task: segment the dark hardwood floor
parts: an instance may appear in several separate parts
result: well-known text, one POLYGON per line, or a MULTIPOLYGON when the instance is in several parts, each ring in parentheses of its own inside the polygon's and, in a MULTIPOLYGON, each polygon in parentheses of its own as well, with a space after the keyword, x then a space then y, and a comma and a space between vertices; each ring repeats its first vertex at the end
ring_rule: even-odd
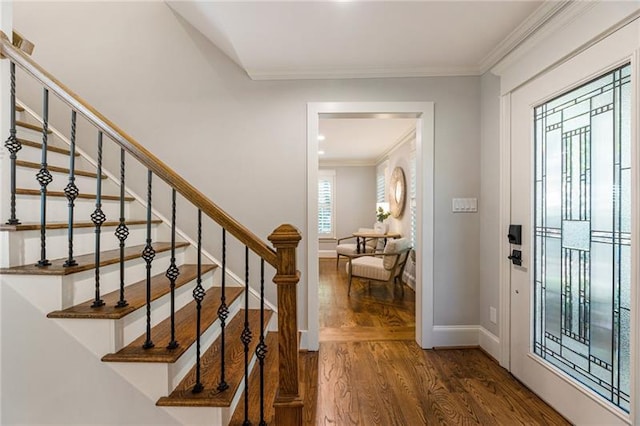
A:
POLYGON ((414 342, 415 316, 413 291, 406 287, 403 292, 374 282, 369 286, 356 280, 349 297, 343 261, 337 271, 334 259, 320 260, 320 352, 302 354, 301 377, 305 378, 305 423, 311 425, 467 425, 539 425, 565 425, 569 423, 479 349, 423 350, 414 342))

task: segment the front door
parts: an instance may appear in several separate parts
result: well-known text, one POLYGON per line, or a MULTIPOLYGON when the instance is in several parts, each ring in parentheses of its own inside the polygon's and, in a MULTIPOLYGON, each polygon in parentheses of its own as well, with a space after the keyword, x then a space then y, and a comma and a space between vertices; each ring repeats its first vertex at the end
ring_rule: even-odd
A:
POLYGON ((522 266, 511 266, 511 348, 510 369, 514 375, 575 424, 630 424, 631 396, 631 372, 632 286, 632 250, 637 241, 632 236, 632 194, 637 191, 632 179, 632 118, 637 117, 632 102, 633 75, 638 75, 630 63, 630 49, 608 47, 604 41, 513 92, 511 96, 511 223, 522 225, 522 266))

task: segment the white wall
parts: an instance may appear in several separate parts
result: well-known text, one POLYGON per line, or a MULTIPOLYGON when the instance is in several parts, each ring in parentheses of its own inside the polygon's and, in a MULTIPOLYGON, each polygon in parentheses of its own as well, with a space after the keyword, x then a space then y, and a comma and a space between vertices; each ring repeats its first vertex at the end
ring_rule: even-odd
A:
MULTIPOLYGON (((375 220, 375 166, 344 166, 328 167, 320 166, 320 169, 328 169, 335 170, 336 176, 336 198, 335 202, 336 214, 336 238, 346 237, 361 227, 371 228, 375 220)), ((321 241, 319 250, 335 250, 336 242, 332 241, 321 241)))
POLYGON ((55 320, 48 319, 42 312, 4 281, 2 291, 2 324, 3 347, 11 349, 4 352, 2 358, 2 406, 0 423, 4 425, 22 424, 27 425, 43 424, 74 425, 113 425, 120 424, 173 425, 178 423, 162 409, 155 406, 155 402, 140 392, 65 331, 55 320), (83 373, 74 375, 74 370, 83 373), (19 327, 20 333, 14 331, 19 327))
POLYGON ((480 258, 479 309, 480 325, 495 335, 499 335, 498 325, 493 323, 489 319, 489 309, 493 306, 499 312, 499 270, 500 262, 504 260, 499 258, 500 238, 506 238, 506 231, 501 230, 499 222, 500 212, 500 170, 499 166, 500 150, 500 78, 490 73, 485 73, 481 79, 481 151, 480 155, 481 173, 480 180, 481 184, 479 209, 480 227, 480 243, 479 254, 480 258))
MULTIPOLYGON (((480 112, 480 78, 471 77, 281 81, 251 81, 244 72, 190 26, 177 18, 163 2, 117 3, 105 2, 41 3, 19 2, 14 5, 14 25, 36 44, 35 59, 123 128, 259 236, 266 237, 279 223, 290 222, 306 234, 306 103, 320 101, 432 101, 435 105, 435 324, 452 325, 478 323, 478 273, 479 223, 476 215, 451 215, 451 197, 479 195, 480 112)), ((303 270, 297 300, 306 301, 306 277, 303 270)), ((305 329, 307 316, 303 303, 299 310, 299 326, 305 329)), ((306 254, 303 244, 299 250, 299 264, 304 266, 306 254)), ((132 183, 143 195, 144 181, 132 183)), ((269 287, 268 296, 273 300, 274 290, 269 287)), ((184 230, 193 234, 193 226, 184 230)))
MULTIPOLYGON (((405 204, 402 216, 398 218, 391 216, 387 219, 389 226, 389 231, 400 233, 403 237, 410 238, 411 227, 410 206, 410 171, 409 158, 412 148, 412 143, 415 148, 415 138, 404 143, 391 152, 386 159, 388 160, 388 179, 390 179, 392 174, 396 167, 400 167, 403 171, 405 176, 406 185, 405 204)), ((387 199, 389 196, 389 182, 387 182, 387 199)))

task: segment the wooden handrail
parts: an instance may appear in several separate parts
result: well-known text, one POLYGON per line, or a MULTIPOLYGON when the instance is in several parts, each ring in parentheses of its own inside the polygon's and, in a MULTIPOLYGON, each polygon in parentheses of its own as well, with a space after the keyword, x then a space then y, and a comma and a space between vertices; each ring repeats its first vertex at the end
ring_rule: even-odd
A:
POLYGON ((13 30, 13 36, 12 45, 24 52, 28 55, 32 55, 34 48, 34 44, 25 38, 17 31, 13 30))
POLYGON ((240 241, 271 265, 277 268, 278 262, 276 252, 258 237, 228 214, 139 143, 53 76, 36 63, 28 56, 17 48, 13 46, 7 35, 0 31, 0 53, 11 60, 48 88, 73 109, 82 115, 127 152, 169 185, 205 214, 224 228, 240 241))

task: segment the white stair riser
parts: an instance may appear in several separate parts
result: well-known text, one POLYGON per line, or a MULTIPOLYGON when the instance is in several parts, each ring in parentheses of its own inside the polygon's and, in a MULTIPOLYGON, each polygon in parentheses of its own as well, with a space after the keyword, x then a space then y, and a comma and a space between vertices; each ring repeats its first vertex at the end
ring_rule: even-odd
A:
MULTIPOLYGON (((19 188, 36 189, 40 189, 40 185, 37 180, 36 176, 40 169, 18 166, 16 169, 16 186, 19 188)), ((95 193, 97 178, 91 177, 76 175, 74 183, 81 193, 95 193)), ((47 190, 54 191, 63 191, 69 182, 68 174, 59 172, 51 172, 53 180, 47 185, 47 190)), ((115 186, 106 179, 102 179, 103 193, 108 193, 114 195, 120 195, 115 190, 115 186)))
MULTIPOLYGON (((168 385, 172 391, 177 386, 195 364, 196 354, 196 345, 194 344, 169 368, 168 385)), ((217 340, 221 333, 221 327, 218 319, 201 336, 201 354, 204 354, 207 349, 217 340)), ((228 306, 229 311, 229 315, 226 322, 228 324, 242 308, 243 302, 243 296, 238 298, 228 306)), ((225 339, 229 339, 228 334, 225 339)), ((238 336, 233 337, 238 339, 238 336)))
MULTIPOLYGON (((23 145, 21 150, 17 154, 17 160, 26 161, 39 164, 41 163, 42 150, 39 148, 23 145)), ((48 150, 47 155, 47 164, 67 168, 69 167, 69 155, 48 150)), ((81 164, 85 164, 81 157, 76 156, 76 161, 75 168, 83 170, 94 171, 91 167, 81 166, 81 164)), ((41 142, 40 138, 33 141, 41 142)))
POLYGON ((181 425, 190 425, 194 426, 201 425, 213 426, 222 425, 226 425, 230 422, 222 418, 230 419, 230 414, 223 414, 224 408, 212 407, 158 407, 164 410, 178 421, 181 425))
MULTIPOLYGON (((65 282, 62 289, 62 307, 56 309, 64 309, 94 298, 95 292, 95 270, 91 270, 65 276, 65 282)), ((102 295, 119 289, 120 285, 120 264, 116 263, 111 265, 100 267, 100 291, 102 295)), ((131 284, 146 278, 146 262, 140 258, 125 262, 125 284, 131 284)), ((157 253, 152 263, 151 274, 152 276, 166 272, 170 262, 170 251, 157 253)), ((176 262, 182 265, 184 257, 184 250, 179 248, 176 252, 176 262)))
MULTIPOLYGON (((41 256, 41 243, 40 230, 8 232, 12 249, 10 255, 11 266, 23 265, 37 262, 41 256)), ((63 229, 52 229, 46 230, 46 252, 48 260, 68 257, 68 228, 63 229)), ((95 228, 74 228, 73 237, 73 249, 74 257, 95 252, 95 245, 96 239, 95 228)), ((104 251, 119 248, 119 241, 114 234, 116 227, 110 226, 101 228, 100 248, 104 251)), ((128 228, 130 233, 125 242, 126 246, 133 246, 146 243, 146 225, 130 225, 128 228)), ((156 242, 157 224, 152 224, 152 240, 156 242)))
MULTIPOLYGON (((41 142, 43 137, 42 131, 38 131, 26 128, 16 124, 16 133, 17 137, 37 142, 41 142)), ((48 134, 48 141, 53 141, 54 135, 52 134, 48 134)), ((19 121, 27 122, 32 124, 39 125, 31 121, 33 120, 21 120, 19 121)))
MULTIPOLYGON (((40 223, 40 196, 28 195, 16 195, 16 215, 20 221, 24 223, 33 222, 40 223)), ((65 197, 53 197, 47 196, 47 222, 64 222, 68 220, 68 203, 65 197)), ((89 221, 91 215, 95 210, 95 199, 82 199, 78 198, 75 202, 74 213, 74 219, 77 221, 89 221)), ((119 209, 119 201, 105 200, 103 198, 101 208, 106 216, 107 220, 118 220, 120 216, 119 209)), ((125 203, 125 217, 141 217, 139 216, 133 216, 129 209, 131 202, 125 203)))
MULTIPOLYGON (((114 353, 118 351, 146 332, 146 305, 121 320, 72 319, 52 319, 72 335, 93 353, 100 358, 105 354, 114 353)), ((152 312, 151 321, 152 328, 170 315, 170 295, 167 294, 151 303, 152 312)), ((176 311, 192 300, 191 292, 193 287, 190 283, 176 290, 176 311)), ((211 286, 213 271, 206 275, 206 285, 211 286)))
MULTIPOLYGON (((121 334, 117 338, 112 352, 116 352, 133 341, 142 334, 146 332, 146 307, 128 315, 120 321, 116 329, 121 334)), ((170 316, 171 308, 170 293, 152 302, 151 307, 152 310, 151 317, 153 327, 170 316)), ((177 311, 193 300, 193 290, 196 285, 195 279, 175 290, 175 310, 177 311)), ((213 286, 214 282, 215 270, 202 275, 202 286, 207 290, 213 286)))
MULTIPOLYGON (((157 367, 153 368, 146 367, 150 364, 127 362, 112 362, 106 363, 139 390, 152 399, 158 399, 171 393, 179 383, 195 364, 196 360, 196 346, 195 341, 189 348, 174 364, 156 363, 157 367), (136 368, 136 365, 145 365, 145 368, 136 368)), ((220 334, 220 325, 218 320, 201 335, 201 354, 204 354, 220 334)), ((226 422, 213 424, 227 424, 235 406, 231 407, 222 407, 215 409, 220 411, 222 419, 227 418, 226 422)), ((242 305, 242 296, 230 306, 230 314, 228 322, 238 313, 242 305)), ((204 407, 194 407, 184 411, 193 410, 197 419, 204 407)), ((255 364, 256 354, 251 352, 250 367, 255 364)), ((240 397, 237 393, 234 398, 236 404, 240 397)), ((244 387, 240 387, 237 392, 241 394, 244 387)))

